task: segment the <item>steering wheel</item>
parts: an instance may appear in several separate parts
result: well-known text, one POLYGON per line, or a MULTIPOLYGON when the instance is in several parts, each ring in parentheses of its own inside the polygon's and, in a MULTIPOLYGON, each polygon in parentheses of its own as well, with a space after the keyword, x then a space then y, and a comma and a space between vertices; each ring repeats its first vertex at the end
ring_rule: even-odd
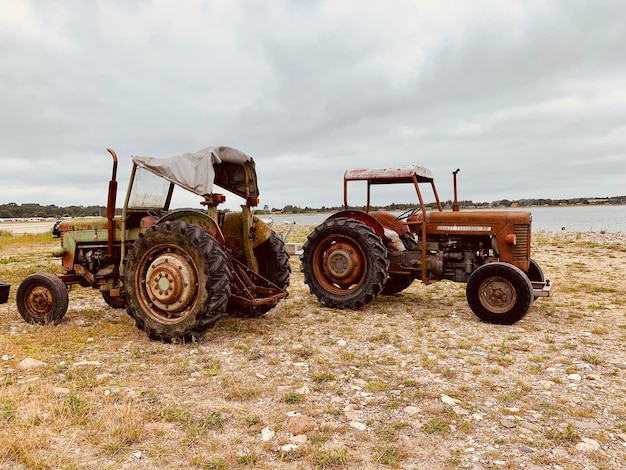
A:
POLYGON ((420 211, 420 207, 414 207, 405 211, 396 217, 396 220, 399 220, 408 219, 420 211))

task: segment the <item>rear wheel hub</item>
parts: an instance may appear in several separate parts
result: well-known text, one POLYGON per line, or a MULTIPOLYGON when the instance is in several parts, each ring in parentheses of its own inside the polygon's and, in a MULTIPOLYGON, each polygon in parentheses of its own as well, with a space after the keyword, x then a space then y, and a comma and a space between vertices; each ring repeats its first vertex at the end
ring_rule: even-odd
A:
POLYGON ((168 253, 158 256, 150 265, 146 273, 146 290, 152 302, 159 308, 171 312, 179 312, 183 310, 192 302, 195 297, 197 286, 197 277, 195 271, 192 266, 182 254, 174 253, 168 253))

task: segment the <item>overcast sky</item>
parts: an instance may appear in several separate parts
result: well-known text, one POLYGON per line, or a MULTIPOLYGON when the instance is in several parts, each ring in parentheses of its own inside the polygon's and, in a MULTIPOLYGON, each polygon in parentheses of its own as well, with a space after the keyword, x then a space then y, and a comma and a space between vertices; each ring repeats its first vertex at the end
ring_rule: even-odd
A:
POLYGON ((123 0, 0 0, 0 202, 76 205, 106 204, 106 191, 111 172, 110 146, 119 154, 120 207, 131 166, 130 155, 166 157, 215 145, 234 146, 255 158, 262 204, 280 208, 287 204, 314 207, 341 205, 343 172, 348 168, 422 165, 434 173, 441 199, 452 199, 452 171, 459 167, 459 198, 480 201, 525 198, 605 197, 626 194, 626 3, 622 1, 585 1, 299 0, 217 1, 123 0))

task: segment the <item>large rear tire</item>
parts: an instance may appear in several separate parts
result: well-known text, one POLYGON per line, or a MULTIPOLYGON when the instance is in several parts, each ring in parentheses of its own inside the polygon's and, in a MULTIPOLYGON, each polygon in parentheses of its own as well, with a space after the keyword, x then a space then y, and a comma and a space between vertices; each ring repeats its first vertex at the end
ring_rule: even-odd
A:
POLYGON ((155 339, 172 341, 196 339, 222 316, 231 293, 230 274, 226 255, 216 240, 200 227, 183 222, 175 221, 152 226, 135 241, 126 261, 124 280, 128 313, 135 321, 138 328, 146 332, 148 336, 155 339))
POLYGON ((313 230, 303 247, 302 266, 305 283, 309 286, 310 292, 316 296, 323 306, 344 309, 358 309, 371 302, 380 294, 387 279, 388 264, 387 251, 382 241, 371 228, 361 222, 345 218, 328 219, 313 230))
POLYGON ((50 273, 41 273, 28 276, 23 280, 18 289, 16 297, 16 301, 19 313, 25 321, 31 324, 41 324, 58 323, 64 316, 68 308, 69 300, 67 287, 59 277, 50 273))
POLYGON ((480 319, 488 323, 509 325, 515 323, 525 316, 533 301, 533 289, 530 281, 524 272, 515 266, 507 263, 496 262, 484 265, 475 270, 470 276, 467 283, 466 292, 467 299, 471 309, 480 319))
MULTIPOLYGON (((291 272, 291 268, 289 264, 289 256, 286 252, 284 242, 272 231, 270 237, 253 250, 257 261, 260 275, 267 279, 284 291, 289 285, 289 277, 291 272)), ((270 302, 254 307, 243 306, 231 300, 227 306, 227 313, 243 317, 258 317, 263 315, 269 311, 277 305, 278 301, 270 302)))

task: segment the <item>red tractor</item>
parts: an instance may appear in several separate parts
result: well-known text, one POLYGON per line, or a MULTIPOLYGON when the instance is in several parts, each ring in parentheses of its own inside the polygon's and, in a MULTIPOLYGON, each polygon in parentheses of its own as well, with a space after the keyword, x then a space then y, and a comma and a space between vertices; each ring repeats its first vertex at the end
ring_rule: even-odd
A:
POLYGON ((454 202, 452 211, 444 211, 437 192, 432 174, 428 169, 418 166, 398 168, 370 169, 350 169, 344 173, 344 210, 332 215, 312 231, 304 245, 301 259, 305 282, 323 306, 342 309, 357 309, 373 301, 379 294, 390 295, 406 289, 417 278, 426 284, 444 279, 467 283, 466 296, 471 309, 483 321, 500 324, 512 324, 523 318, 537 297, 548 297, 552 287, 539 266, 531 257, 531 213, 523 211, 460 211, 456 193, 456 177, 458 170, 454 172, 454 202), (414 186, 419 204, 399 215, 388 212, 370 211, 370 190, 373 185, 409 184, 414 186), (368 189, 365 210, 350 210, 348 202, 348 184, 352 181, 365 181, 368 189), (427 211, 422 192, 422 186, 431 187, 437 210, 427 211))
POLYGON ((109 187, 106 217, 76 218, 62 221, 54 226, 53 235, 61 238, 61 245, 53 250, 53 255, 61 259, 64 274, 39 273, 28 276, 19 286, 16 298, 19 313, 28 323, 54 323, 61 320, 68 308, 68 291, 73 284, 98 289, 109 306, 125 308, 138 327, 151 337, 162 340, 180 340, 197 338, 226 313, 247 316, 260 316, 267 312, 286 296, 290 273, 289 258, 282 241, 252 210, 260 202, 254 160, 244 153, 230 147, 210 147, 200 151, 167 158, 133 157, 133 166, 121 216, 115 216, 117 157, 113 150, 107 149, 113 158, 113 172, 109 187), (171 209, 174 190, 187 191, 201 197, 205 210, 171 209), (244 199, 239 213, 217 209, 226 196, 213 192, 214 185, 244 199))

